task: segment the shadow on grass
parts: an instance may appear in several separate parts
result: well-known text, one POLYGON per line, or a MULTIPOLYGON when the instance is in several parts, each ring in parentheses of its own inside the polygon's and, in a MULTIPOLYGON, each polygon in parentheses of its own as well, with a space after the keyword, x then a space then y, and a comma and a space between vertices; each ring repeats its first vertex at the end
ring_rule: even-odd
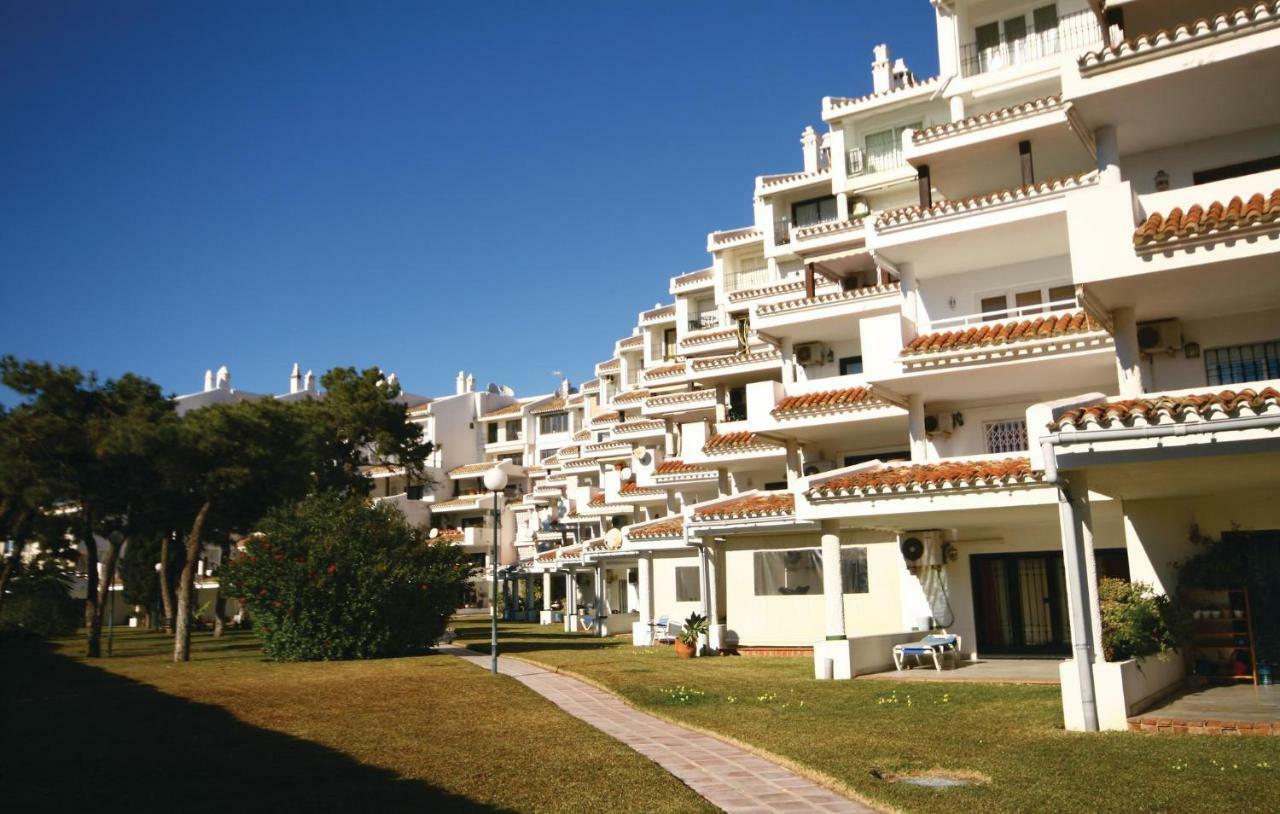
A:
MULTIPOLYGON (((139 682, 57 655, 47 643, 24 641, 0 641, 0 684, 4 685, 0 711, 0 759, 4 780, 2 797, 6 811, 65 811, 81 807, 100 812, 177 810, 191 812, 334 810, 489 812, 504 811, 377 767, 368 766, 328 747, 243 723, 221 708, 167 695, 139 682)), ((327 715, 326 709, 316 708, 316 716, 327 715)))

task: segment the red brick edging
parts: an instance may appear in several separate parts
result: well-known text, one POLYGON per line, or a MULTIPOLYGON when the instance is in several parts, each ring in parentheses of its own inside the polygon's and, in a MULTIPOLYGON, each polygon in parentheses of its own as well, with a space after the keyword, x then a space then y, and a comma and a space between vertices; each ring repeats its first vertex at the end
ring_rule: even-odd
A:
POLYGON ((1211 719, 1179 719, 1146 716, 1129 719, 1128 725, 1129 731, 1163 734, 1209 734, 1232 735, 1271 735, 1280 736, 1280 721, 1272 722, 1258 722, 1211 719))

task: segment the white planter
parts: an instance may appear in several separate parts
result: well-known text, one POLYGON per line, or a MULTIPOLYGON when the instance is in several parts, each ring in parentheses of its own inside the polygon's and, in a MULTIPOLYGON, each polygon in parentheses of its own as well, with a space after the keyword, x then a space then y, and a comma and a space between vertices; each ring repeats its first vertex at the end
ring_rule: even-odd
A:
MULTIPOLYGON (((1128 718, 1145 710, 1183 679, 1185 672, 1182 655, 1170 652, 1163 660, 1158 657, 1147 657, 1119 662, 1095 663, 1092 668, 1100 730, 1124 731, 1128 729, 1128 718)), ((1082 731, 1084 727, 1079 691, 1078 673, 1075 661, 1065 661, 1060 664, 1060 673, 1065 727, 1070 730, 1082 731)))

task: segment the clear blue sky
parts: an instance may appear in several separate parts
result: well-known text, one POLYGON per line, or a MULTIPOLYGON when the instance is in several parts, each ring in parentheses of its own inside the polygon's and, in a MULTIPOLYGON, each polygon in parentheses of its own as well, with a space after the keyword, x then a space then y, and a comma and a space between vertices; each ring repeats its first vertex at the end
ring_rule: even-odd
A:
POLYGON ((227 364, 239 389, 279 393, 295 360, 319 373, 335 365, 376 366, 398 373, 407 390, 432 395, 450 392, 458 368, 531 394, 555 387, 554 369, 580 382, 631 328, 639 310, 667 300, 668 277, 707 265, 706 232, 749 224, 753 176, 800 169, 799 133, 807 123, 821 129, 820 97, 869 93, 872 45, 885 40, 921 77, 937 71, 931 7, 927 0, 776 2, 183 2, 0 0, 0 281, 0 352, 77 365, 109 377, 133 369, 175 393, 199 390, 204 369, 227 364))

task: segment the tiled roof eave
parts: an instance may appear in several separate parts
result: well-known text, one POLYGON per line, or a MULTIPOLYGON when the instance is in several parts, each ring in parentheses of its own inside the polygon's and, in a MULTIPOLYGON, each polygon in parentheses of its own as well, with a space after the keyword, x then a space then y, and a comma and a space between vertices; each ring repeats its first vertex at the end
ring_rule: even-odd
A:
POLYGON ((1265 387, 1260 392, 1250 388, 1178 395, 1166 395, 1111 402, 1069 410, 1048 426, 1051 431, 1057 431, 1064 440, 1085 439, 1093 435, 1118 430, 1158 428, 1179 425, 1219 425, 1225 430, 1242 420, 1280 415, 1280 391, 1273 387, 1265 387))
POLYGON ((1026 476, 1021 478, 984 480, 978 479, 970 482, 908 485, 888 485, 880 487, 830 490, 812 489, 804 494, 810 502, 816 503, 950 495, 972 494, 985 492, 1019 490, 1042 488, 1051 489, 1057 488, 1038 477, 1026 476))
POLYGON ((955 122, 948 122, 913 132, 912 142, 917 145, 932 144, 953 137, 1050 113, 1061 111, 1071 103, 1064 103, 1060 94, 1029 101, 986 113, 974 115, 955 122))
POLYGON ((903 352, 900 358, 904 366, 910 368, 931 367, 995 361, 1000 361, 1008 357, 1026 356, 1031 354, 1044 355, 1075 352, 1114 345, 1113 337, 1101 328, 1092 331, 1028 339, 1021 339, 971 346, 962 346, 949 350, 903 352))
POLYGON ((941 223, 983 213, 1000 211, 1031 203, 1053 200, 1064 197, 1071 191, 1093 185, 1098 181, 1095 170, 1078 175, 1048 180, 1032 186, 1000 191, 958 200, 939 202, 925 210, 915 206, 889 211, 880 215, 875 224, 877 232, 886 233, 909 228, 925 223, 941 223))
POLYGON ((1232 11, 1218 14, 1211 19, 1204 18, 1150 34, 1129 38, 1118 44, 1085 53, 1078 58, 1080 74, 1085 77, 1152 59, 1156 59, 1201 46, 1208 42, 1233 38, 1280 26, 1280 0, 1268 0, 1264 2, 1255 2, 1232 11))
POLYGON ((855 301, 866 300, 900 294, 901 289, 898 283, 880 285, 818 295, 813 298, 800 298, 758 306, 757 312, 760 317, 798 311, 815 309, 855 301))

